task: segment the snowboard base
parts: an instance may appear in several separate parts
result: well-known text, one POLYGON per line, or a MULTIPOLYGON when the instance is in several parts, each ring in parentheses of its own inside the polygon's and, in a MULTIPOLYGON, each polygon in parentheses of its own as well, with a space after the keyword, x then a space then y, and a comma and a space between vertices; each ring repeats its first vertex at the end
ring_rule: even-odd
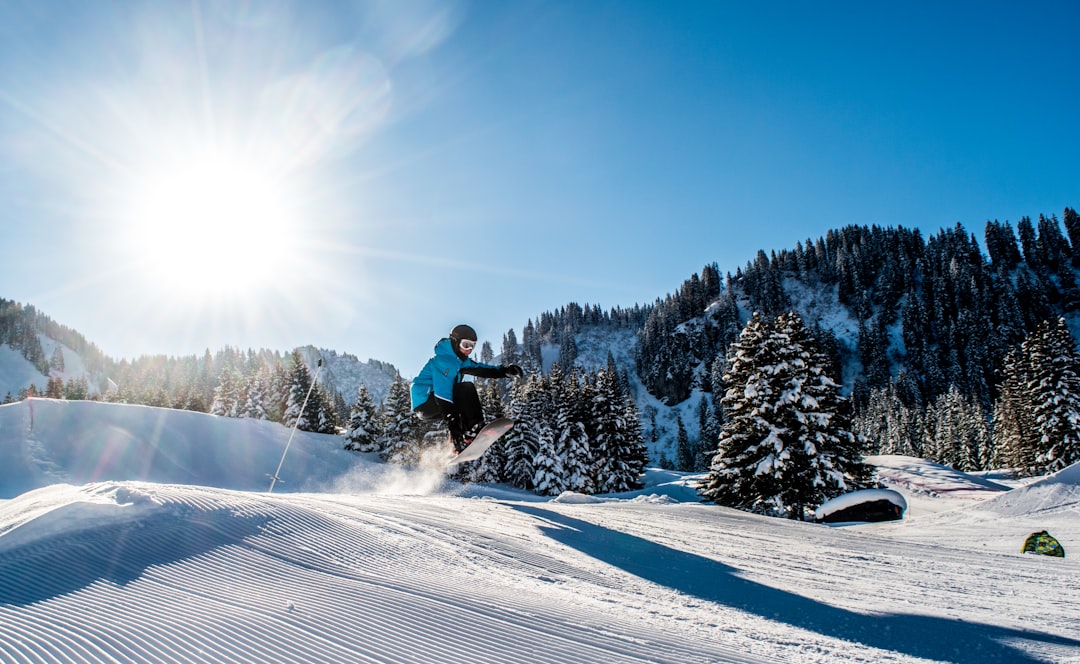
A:
POLYGON ((454 466, 461 463, 478 459, 503 435, 514 426, 514 422, 507 418, 497 418, 484 426, 473 441, 459 453, 450 459, 448 466, 454 466))

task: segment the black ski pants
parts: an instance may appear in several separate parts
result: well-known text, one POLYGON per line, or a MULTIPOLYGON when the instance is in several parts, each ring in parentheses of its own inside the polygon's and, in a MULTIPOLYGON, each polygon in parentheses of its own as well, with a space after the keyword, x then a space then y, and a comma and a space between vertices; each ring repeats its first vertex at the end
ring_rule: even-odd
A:
POLYGON ((433 420, 442 419, 446 422, 451 435, 456 443, 461 443, 464 439, 464 434, 472 428, 482 424, 484 419, 482 408, 475 384, 471 382, 459 382, 454 385, 453 394, 453 403, 438 398, 432 393, 425 402, 415 408, 414 412, 426 420, 433 420))

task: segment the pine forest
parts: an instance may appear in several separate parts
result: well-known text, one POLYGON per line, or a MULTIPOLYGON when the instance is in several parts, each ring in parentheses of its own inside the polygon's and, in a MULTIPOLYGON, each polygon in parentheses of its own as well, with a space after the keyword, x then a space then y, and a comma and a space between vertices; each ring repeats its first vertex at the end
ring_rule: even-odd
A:
MULTIPOLYGON (((1074 335, 1079 323, 1080 216, 1065 208, 1061 221, 1055 216, 986 222, 982 242, 958 224, 926 238, 916 229, 849 226, 769 254, 762 250, 745 265, 723 274, 715 263, 704 267, 672 293, 649 304, 607 310, 574 302, 525 322, 520 341, 512 328, 504 336, 498 353, 486 342, 478 360, 523 366, 526 375, 515 380, 476 380, 488 419, 505 414, 517 425, 478 462, 462 465, 459 480, 503 482, 546 495, 624 491, 634 488, 647 464, 702 473, 701 494, 705 501, 801 520, 826 499, 875 484, 864 455, 895 454, 925 458, 965 471, 1009 468, 1024 476, 1052 473, 1080 460, 1080 363, 1074 335), (623 345, 603 361, 584 361, 579 346, 585 331, 604 334, 623 345), (655 419, 666 408, 677 422, 661 441, 655 419)), ((116 362, 73 330, 57 324, 31 306, 0 299, 0 344, 9 344, 47 376, 63 370, 64 354, 45 355, 38 334, 54 339, 80 356, 90 378, 64 382, 56 378, 5 400, 23 399, 30 393, 65 399, 93 398, 276 421, 306 430, 340 435, 347 450, 379 454, 389 463, 416 464, 426 449, 445 440, 445 431, 431 430, 411 413, 407 381, 390 366, 380 367, 396 377, 380 399, 367 384, 346 395, 315 379, 310 353, 225 349, 198 357, 147 357, 116 362)))

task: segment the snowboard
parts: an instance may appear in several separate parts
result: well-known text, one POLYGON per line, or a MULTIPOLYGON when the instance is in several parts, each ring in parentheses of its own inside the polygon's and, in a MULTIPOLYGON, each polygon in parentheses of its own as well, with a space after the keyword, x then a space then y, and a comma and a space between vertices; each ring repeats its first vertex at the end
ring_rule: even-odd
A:
POLYGON ((507 418, 497 418, 483 427, 472 442, 459 453, 453 456, 447 466, 454 466, 461 463, 478 459, 503 435, 514 426, 514 422, 507 418))

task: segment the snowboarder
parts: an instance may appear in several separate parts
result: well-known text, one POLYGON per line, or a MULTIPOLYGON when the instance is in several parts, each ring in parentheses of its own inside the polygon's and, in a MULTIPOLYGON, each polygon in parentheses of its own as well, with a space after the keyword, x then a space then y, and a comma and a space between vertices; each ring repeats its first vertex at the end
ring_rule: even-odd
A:
POLYGON ((516 365, 497 366, 473 361, 469 356, 476 347, 477 335, 473 328, 465 324, 454 327, 451 331, 449 337, 441 339, 435 346, 434 355, 424 366, 412 382, 411 391, 412 410, 425 420, 443 419, 447 424, 455 452, 459 452, 467 446, 485 424, 482 407, 474 383, 462 381, 462 375, 466 374, 484 378, 502 378, 522 375, 522 369, 516 365))

